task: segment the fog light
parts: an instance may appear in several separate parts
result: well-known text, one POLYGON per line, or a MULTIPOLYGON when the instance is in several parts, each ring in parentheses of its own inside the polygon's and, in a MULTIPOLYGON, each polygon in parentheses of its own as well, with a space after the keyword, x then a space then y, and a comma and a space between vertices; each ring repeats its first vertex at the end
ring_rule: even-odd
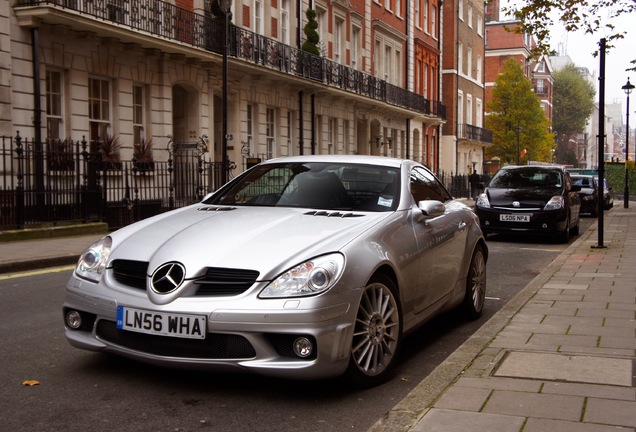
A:
POLYGON ((485 226, 489 226, 490 224, 490 222, 489 221, 485 221, 484 224, 485 226))
POLYGON ((78 311, 70 310, 66 315, 66 323, 68 327, 75 330, 81 327, 82 323, 82 319, 81 315, 78 311))
POLYGON ((299 357, 304 358, 309 357, 312 353, 313 349, 313 345, 311 341, 307 338, 303 337, 299 337, 294 341, 293 348, 295 354, 299 357))
POLYGON ((548 228, 548 224, 547 223, 543 223, 542 226, 543 229, 547 229, 548 228))

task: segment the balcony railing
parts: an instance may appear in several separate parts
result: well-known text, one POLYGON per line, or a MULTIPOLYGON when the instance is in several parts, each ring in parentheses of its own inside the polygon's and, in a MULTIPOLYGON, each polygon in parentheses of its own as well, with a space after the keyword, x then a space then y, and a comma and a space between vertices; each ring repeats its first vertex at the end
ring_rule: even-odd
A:
MULTIPOLYGON (((316 56, 230 23, 230 31, 227 54, 231 57, 353 93, 421 114, 446 118, 445 106, 438 101, 434 101, 370 75, 319 56, 316 56)), ((167 39, 219 54, 223 51, 223 18, 199 14, 159 0, 18 0, 14 9, 24 11, 26 7, 44 6, 63 10, 147 33, 156 37, 167 39)))
POLYGON ((487 143, 492 143, 493 139, 493 134, 491 130, 486 129, 471 125, 467 124, 460 124, 458 127, 458 139, 470 140, 482 142, 487 143))

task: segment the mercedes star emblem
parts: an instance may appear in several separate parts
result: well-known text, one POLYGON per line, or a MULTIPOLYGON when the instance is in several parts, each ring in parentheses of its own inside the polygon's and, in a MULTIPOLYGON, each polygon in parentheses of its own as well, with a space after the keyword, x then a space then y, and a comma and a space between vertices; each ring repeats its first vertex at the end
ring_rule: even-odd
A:
POLYGON ((167 294, 177 289, 185 280, 185 269, 182 264, 175 262, 169 262, 158 267, 152 275, 150 286, 153 291, 159 294, 167 294))

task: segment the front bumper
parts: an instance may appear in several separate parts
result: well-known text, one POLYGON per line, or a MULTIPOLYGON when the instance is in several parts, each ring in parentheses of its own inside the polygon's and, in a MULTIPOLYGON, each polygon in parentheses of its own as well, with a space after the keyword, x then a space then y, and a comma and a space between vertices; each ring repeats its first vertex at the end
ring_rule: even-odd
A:
POLYGON ((484 233, 496 233, 517 232, 535 234, 546 234, 562 232, 567 228, 567 210, 563 209, 546 211, 534 210, 527 211, 515 209, 514 211, 506 209, 477 207, 476 211, 480 221, 481 228, 484 233), (530 219, 528 222, 509 222, 501 220, 501 215, 510 215, 508 214, 525 215, 529 215, 530 219))
POLYGON ((315 379, 333 377, 343 374, 348 365, 356 308, 362 290, 354 289, 331 295, 291 299, 260 300, 246 297, 227 299, 181 299, 170 305, 160 306, 152 304, 144 293, 116 291, 116 299, 113 290, 72 277, 67 286, 65 303, 63 308, 65 317, 69 311, 78 311, 83 319, 83 325, 76 330, 66 326, 65 335, 71 345, 82 349, 112 353, 159 366, 182 367, 223 371, 229 369, 249 370, 265 375, 301 379, 315 379), (117 309, 119 305, 147 310, 192 314, 206 314, 206 339, 190 339, 133 332, 116 328, 117 309), (295 354, 293 346, 298 337, 306 338, 313 344, 314 350, 310 356, 302 358, 295 354))

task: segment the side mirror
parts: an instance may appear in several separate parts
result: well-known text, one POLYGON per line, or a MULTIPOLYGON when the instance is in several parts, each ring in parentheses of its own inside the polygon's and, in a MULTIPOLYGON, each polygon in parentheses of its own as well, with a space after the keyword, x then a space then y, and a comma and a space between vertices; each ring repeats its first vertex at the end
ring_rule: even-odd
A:
POLYGON ((580 192, 582 188, 582 187, 578 185, 574 185, 574 183, 571 187, 571 191, 576 192, 580 192))
POLYGON ((445 206, 442 202, 435 200, 426 200, 418 202, 418 207, 426 218, 432 218, 440 216, 444 214, 446 210, 445 206))

